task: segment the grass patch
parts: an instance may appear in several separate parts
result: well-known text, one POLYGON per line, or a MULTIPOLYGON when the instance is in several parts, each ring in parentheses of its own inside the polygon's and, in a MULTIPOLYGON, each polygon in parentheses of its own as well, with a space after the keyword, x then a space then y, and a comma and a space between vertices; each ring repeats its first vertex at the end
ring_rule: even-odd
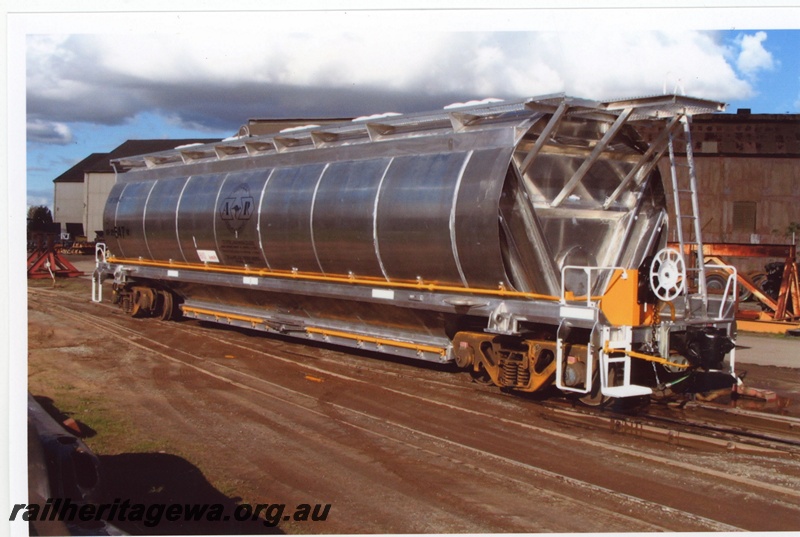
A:
POLYGON ((54 385, 48 393, 32 392, 37 396, 49 397, 52 401, 52 405, 64 415, 79 422, 87 433, 83 440, 96 455, 112 455, 124 453, 146 453, 169 452, 177 455, 170 443, 162 439, 148 437, 145 431, 136 426, 128 416, 113 406, 112 402, 100 397, 87 395, 75 386, 63 383, 54 385))

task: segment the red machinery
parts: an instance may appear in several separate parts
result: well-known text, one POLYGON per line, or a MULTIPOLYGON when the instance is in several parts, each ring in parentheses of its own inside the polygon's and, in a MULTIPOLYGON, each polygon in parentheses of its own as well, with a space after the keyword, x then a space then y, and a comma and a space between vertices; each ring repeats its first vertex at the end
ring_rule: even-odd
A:
POLYGON ((39 235, 36 239, 36 246, 29 255, 27 261, 27 274, 29 279, 37 279, 63 277, 76 277, 84 274, 80 271, 65 258, 60 252, 56 251, 54 241, 52 236, 47 236, 39 235))
MULTIPOLYGON (((721 258, 740 257, 755 257, 784 259, 783 263, 773 263, 780 274, 780 283, 772 293, 766 293, 762 282, 756 281, 748 275, 737 274, 737 279, 741 290, 749 293, 765 306, 763 315, 759 316, 760 320, 796 322, 800 317, 800 280, 796 258, 796 245, 704 243, 703 250, 707 269, 727 273, 731 270, 721 258)), ((753 318, 745 312, 740 312, 740 319, 753 318)), ((693 248, 687 247, 684 255, 690 256, 693 248)), ((766 274, 761 275, 766 278, 766 274)))

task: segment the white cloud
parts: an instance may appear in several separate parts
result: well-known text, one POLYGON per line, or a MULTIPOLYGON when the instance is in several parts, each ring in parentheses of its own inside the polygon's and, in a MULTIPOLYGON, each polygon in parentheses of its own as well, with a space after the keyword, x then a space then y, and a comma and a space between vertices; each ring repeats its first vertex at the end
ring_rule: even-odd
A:
POLYGON ((770 52, 764 48, 763 43, 767 40, 767 36, 766 32, 760 31, 752 35, 743 35, 737 40, 740 50, 736 62, 737 68, 746 75, 751 77, 763 70, 772 70, 775 66, 775 61, 770 52))
MULTIPOLYGON (((418 32, 338 32, 293 33, 266 31, 232 34, 84 34, 68 36, 30 36, 28 42, 28 112, 31 117, 55 122, 84 121, 118 124, 142 112, 152 111, 197 124, 238 125, 254 115, 361 115, 393 109, 419 110, 457 100, 491 97, 511 98, 558 92, 589 98, 610 98, 652 94, 678 86, 693 96, 724 100, 744 99, 753 93, 749 82, 738 77, 727 57, 730 52, 709 33, 696 31, 654 32, 418 32)), ((743 36, 738 64, 746 74, 767 67, 771 58, 762 46, 764 35, 743 36)))
POLYGON ((69 126, 63 123, 33 119, 27 122, 27 141, 64 145, 71 143, 73 140, 73 135, 69 126))

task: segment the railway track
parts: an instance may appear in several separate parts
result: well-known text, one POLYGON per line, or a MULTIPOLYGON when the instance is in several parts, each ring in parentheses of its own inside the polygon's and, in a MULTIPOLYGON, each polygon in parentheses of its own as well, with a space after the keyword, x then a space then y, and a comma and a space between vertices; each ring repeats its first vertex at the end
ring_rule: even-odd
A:
MULTIPOLYGON (((597 427, 612 430, 620 434, 666 442, 673 445, 696 445, 752 453, 779 451, 800 456, 800 419, 692 401, 678 409, 657 405, 651 406, 647 412, 632 416, 607 410, 597 411, 590 408, 576 407, 572 402, 555 399, 545 400, 505 393, 492 386, 464 382, 465 375, 446 375, 447 380, 438 380, 413 374, 419 364, 414 364, 410 371, 402 371, 405 377, 416 377, 422 382, 445 389, 455 389, 507 397, 522 405, 531 404, 552 413, 553 418, 588 424, 594 422, 597 427)), ((283 342, 281 357, 218 335, 222 331, 218 325, 207 327, 203 326, 174 324, 173 329, 184 334, 200 335, 239 349, 291 363, 301 360, 342 366, 342 354, 333 359, 321 355, 315 342, 310 342, 310 346, 299 345, 294 341, 283 342)), ((401 374, 391 368, 381 366, 386 360, 385 356, 381 359, 365 361, 360 358, 347 360, 347 367, 368 367, 382 375, 395 378, 401 374)), ((355 381, 354 377, 306 363, 306 367, 319 374, 336 375, 355 381)), ((103 304, 97 306, 118 312, 114 306, 103 304)))
MULTIPOLYGON (((698 489, 722 486, 763 497, 780 498, 777 508, 796 514, 800 513, 800 492, 793 484, 761 479, 691 461, 692 457, 675 457, 674 449, 695 450, 698 458, 722 451, 753 458, 768 458, 787 465, 787 475, 800 473, 794 462, 796 447, 793 437, 776 437, 772 429, 754 435, 728 425, 693 422, 662 416, 628 416, 589 412, 560 403, 544 402, 503 394, 493 389, 463 381, 464 377, 411 367, 270 339, 276 353, 257 348, 248 334, 201 327, 194 323, 170 323, 171 337, 155 336, 149 329, 156 321, 130 319, 107 305, 64 305, 54 290, 32 289, 28 296, 32 305, 50 310, 58 316, 85 325, 124 344, 158 356, 161 360, 191 369, 229 387, 321 419, 335 419, 340 426, 414 452, 420 456, 446 459, 450 464, 468 468, 486 480, 511 483, 530 494, 544 486, 552 497, 573 505, 576 495, 603 499, 581 507, 624 524, 628 522, 651 532, 687 527, 700 531, 733 531, 750 528, 688 507, 692 501, 678 501, 667 492, 668 501, 657 495, 639 492, 635 486, 622 486, 614 476, 577 472, 568 464, 538 459, 523 447, 525 442, 591 454, 599 460, 615 459, 621 465, 643 462, 660 473, 684 473, 698 483, 698 489), (246 363, 201 356, 199 341, 213 341, 239 355, 255 359, 246 363), (369 390, 397 406, 391 409, 344 396, 325 399, 326 392, 313 389, 317 385, 344 395, 369 390), (261 377, 254 368, 265 362, 295 375, 261 377), (467 430, 479 430, 489 438, 508 439, 508 446, 474 439, 467 430), (447 420, 474 426, 461 431, 447 427, 447 420), (658 514, 670 516, 670 523, 664 527, 658 514), (632 509, 634 514, 621 514, 619 505, 632 509)), ((790 432, 794 430, 791 420, 784 420, 790 432)), ((702 409, 712 416, 716 409, 702 409)), ((735 413, 740 419, 748 414, 735 413)))
MULTIPOLYGON (((402 371, 405 377, 416 377, 422 382, 445 389, 465 391, 506 397, 523 405, 532 404, 541 412, 549 412, 552 419, 592 425, 602 429, 609 429, 619 434, 665 442, 672 445, 688 446, 695 445, 750 453, 783 452, 800 456, 800 419, 726 407, 705 403, 692 402, 679 409, 653 405, 647 412, 633 416, 605 410, 597 411, 590 408, 577 407, 569 401, 557 400, 538 400, 502 392, 495 387, 463 382, 464 375, 446 375, 447 380, 438 380, 414 374, 417 364, 410 371, 402 371)), ((205 337, 235 348, 289 363, 306 360, 305 367, 318 374, 336 376, 357 382, 353 376, 334 372, 329 366, 342 366, 342 355, 329 359, 321 354, 314 343, 309 347, 291 341, 283 343, 281 356, 254 348, 218 335, 222 330, 216 325, 210 327, 175 324, 171 326, 177 332, 205 337), (327 364, 328 368, 312 365, 310 361, 327 364)), ((367 367, 390 378, 401 374, 390 368, 380 366, 386 361, 383 357, 379 360, 348 359, 347 367, 367 367)), ((96 305, 118 313, 118 308, 107 304, 96 305)), ((397 392, 384 385, 385 390, 397 392)), ((128 331, 138 337, 134 330, 128 331)))
MULTIPOLYGON (((636 416, 576 407, 572 403, 561 401, 537 401, 504 393, 493 387, 463 382, 464 376, 447 375, 448 381, 424 379, 426 383, 443 388, 463 390, 507 398, 517 401, 522 405, 532 404, 555 416, 572 418, 576 422, 589 423, 595 419, 601 428, 606 428, 640 437, 666 439, 669 443, 687 445, 687 440, 696 443, 754 452, 783 451, 794 454, 800 453, 800 419, 709 404, 693 402, 678 410, 654 406, 646 413, 636 416)), ((341 354, 335 359, 328 358, 305 346, 290 342, 283 343, 292 350, 282 352, 290 356, 282 356, 257 349, 218 335, 220 327, 186 326, 175 324, 170 327, 177 332, 208 338, 229 346, 288 363, 296 363, 300 359, 341 366, 341 354)), ((382 375, 396 377, 401 374, 381 366, 382 360, 366 361, 359 359, 349 361, 348 366, 368 367, 382 375)), ((336 376, 354 382, 363 382, 350 375, 338 373, 331 369, 307 363, 303 366, 319 375, 336 376)), ((135 339, 142 337, 138 331, 124 327, 107 319, 95 321, 107 329, 112 327, 130 334, 135 339)), ((105 303, 97 306, 117 313, 118 309, 105 303)), ((422 376, 404 371, 401 375, 415 377, 423 380, 422 376)), ((395 393, 407 394, 383 385, 382 389, 395 393)), ((50 290, 34 290, 45 295, 50 294, 50 290)), ((62 314, 71 314, 62 305, 62 314)))
MULTIPOLYGON (((450 382, 418 377, 421 381, 440 387, 509 398, 524 407, 531 404, 540 412, 549 413, 552 420, 591 425, 600 429, 612 430, 617 434, 658 441, 677 446, 699 446, 707 449, 734 450, 745 453, 785 453, 791 455, 800 455, 800 420, 793 418, 693 402, 679 410, 654 406, 649 411, 634 415, 576 406, 574 402, 557 399, 534 399, 504 392, 495 387, 463 382, 465 375, 457 373, 450 382), (703 419, 691 416, 702 410, 703 419)), ((213 326, 208 328, 180 327, 181 332, 196 334, 200 332, 215 340, 240 349, 251 351, 263 356, 290 362, 297 358, 312 359, 311 353, 294 349, 285 353, 296 358, 287 358, 248 347, 224 337, 208 335, 219 329, 213 326)), ((341 375, 330 370, 316 366, 306 366, 317 373, 325 375, 341 375)), ((396 377, 398 373, 374 366, 383 376, 396 377)), ((331 364, 335 360, 317 356, 314 360, 331 364)), ((384 386, 385 391, 410 395, 384 386)), ((293 342, 287 342, 287 347, 303 347, 293 342)), ((485 413, 480 414, 486 419, 493 418, 485 413)), ((344 376, 353 382, 358 380, 350 376, 344 376)), ((359 359, 359 366, 364 368, 364 361, 359 359)))
POLYGON ((662 412, 650 411, 645 418, 654 422, 667 424, 725 439, 745 444, 786 451, 795 455, 800 455, 800 418, 779 415, 693 402, 679 411, 662 412))

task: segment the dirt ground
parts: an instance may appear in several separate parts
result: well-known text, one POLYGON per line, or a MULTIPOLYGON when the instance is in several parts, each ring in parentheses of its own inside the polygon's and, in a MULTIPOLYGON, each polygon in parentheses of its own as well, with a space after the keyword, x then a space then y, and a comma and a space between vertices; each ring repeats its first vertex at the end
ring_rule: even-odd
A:
MULTIPOLYGON (((88 279, 30 283, 28 314, 28 390, 55 413, 78 420, 87 444, 101 458, 104 499, 147 503, 220 503, 230 512, 241 504, 286 504, 288 513, 300 504, 331 506, 325 521, 282 519, 272 528, 263 521, 176 522, 147 527, 141 523, 118 524, 132 534, 318 533, 424 533, 716 531, 800 530, 800 461, 777 453, 748 453, 646 440, 612 430, 562 422, 542 410, 535 398, 514 396, 473 384, 468 377, 448 368, 361 354, 187 320, 166 323, 151 319, 132 319, 108 304, 91 304, 88 279)), ((751 365, 748 372, 752 381, 781 393, 789 409, 800 396, 799 371, 751 365)))

